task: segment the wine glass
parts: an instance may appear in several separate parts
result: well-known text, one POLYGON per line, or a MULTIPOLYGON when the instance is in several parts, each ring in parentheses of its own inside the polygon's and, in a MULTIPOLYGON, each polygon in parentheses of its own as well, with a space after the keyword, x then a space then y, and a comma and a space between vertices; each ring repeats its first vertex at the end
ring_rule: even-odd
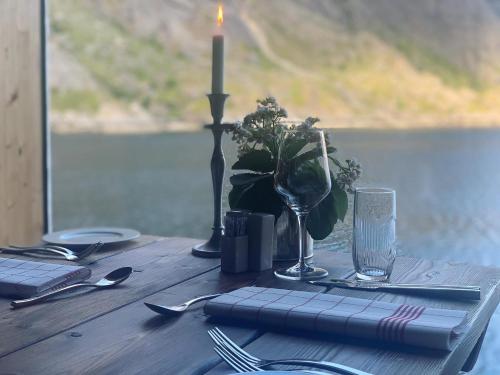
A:
POLYGON ((285 130, 280 135, 278 161, 274 179, 274 185, 275 189, 292 211, 296 214, 299 228, 299 262, 291 268, 274 271, 277 277, 290 280, 311 280, 323 278, 328 275, 328 271, 313 266, 310 261, 306 261, 305 256, 307 233, 306 222, 309 212, 329 194, 331 187, 331 182, 324 133, 320 130, 305 129, 303 130, 285 130))

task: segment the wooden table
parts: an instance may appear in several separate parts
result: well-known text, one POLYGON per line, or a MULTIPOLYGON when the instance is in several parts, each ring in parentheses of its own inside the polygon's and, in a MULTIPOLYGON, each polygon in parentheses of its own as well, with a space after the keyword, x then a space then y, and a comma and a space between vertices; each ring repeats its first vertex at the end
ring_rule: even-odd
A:
MULTIPOLYGON (((219 259, 202 259, 191 256, 191 247, 201 241, 191 239, 145 236, 123 247, 106 250, 94 256, 89 266, 93 272, 92 280, 100 278, 112 269, 123 266, 131 266, 135 269, 130 279, 120 287, 63 298, 44 304, 16 310, 9 309, 9 300, 0 299, 0 374, 161 374, 165 375, 192 374, 228 374, 232 372, 215 354, 207 332, 213 325, 203 313, 202 303, 179 318, 169 319, 156 315, 142 304, 145 300, 164 304, 176 304, 195 296, 222 291, 251 284, 282 288, 321 291, 326 289, 301 283, 277 280, 271 273, 230 275, 219 273, 219 259)), ((372 292, 364 292, 335 289, 328 292, 387 301, 468 310, 468 330, 455 342, 451 353, 403 347, 392 347, 364 341, 299 335, 292 332, 288 335, 260 330, 251 327, 219 326, 231 337, 254 354, 270 357, 304 357, 338 362, 376 374, 456 374, 460 369, 469 370, 475 361, 489 320, 500 299, 500 269, 457 263, 398 257, 393 274, 393 281, 440 283, 480 284, 482 288, 481 302, 459 302, 372 292)), ((348 277, 352 275, 352 262, 349 254, 320 251, 316 254, 317 263, 327 268, 333 277, 348 277)))

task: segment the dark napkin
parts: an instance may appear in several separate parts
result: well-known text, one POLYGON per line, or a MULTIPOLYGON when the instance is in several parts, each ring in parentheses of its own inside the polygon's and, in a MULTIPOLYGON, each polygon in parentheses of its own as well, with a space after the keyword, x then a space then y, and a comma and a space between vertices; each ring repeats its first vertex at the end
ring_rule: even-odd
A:
POLYGON ((279 289, 252 287, 245 287, 220 296, 208 302, 205 306, 205 312, 215 317, 227 318, 260 324, 271 328, 290 329, 298 329, 322 333, 366 339, 392 342, 436 349, 450 350, 451 339, 460 333, 467 314, 465 311, 432 308, 384 302, 329 294, 279 289))
POLYGON ((56 264, 14 259, 0 258, 0 295, 6 296, 30 297, 53 288, 57 288, 84 280, 90 277, 91 271, 87 267, 56 264))

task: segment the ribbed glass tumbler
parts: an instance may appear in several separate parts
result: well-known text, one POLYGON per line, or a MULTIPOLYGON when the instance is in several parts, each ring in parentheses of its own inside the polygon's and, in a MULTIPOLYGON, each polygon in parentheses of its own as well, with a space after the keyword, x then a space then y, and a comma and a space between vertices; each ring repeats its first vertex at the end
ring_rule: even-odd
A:
POLYGON ((396 195, 394 190, 382 188, 359 188, 355 190, 354 209, 354 213, 353 246, 352 250, 353 260, 357 278, 362 280, 377 281, 383 281, 388 279, 391 274, 396 255, 396 195))

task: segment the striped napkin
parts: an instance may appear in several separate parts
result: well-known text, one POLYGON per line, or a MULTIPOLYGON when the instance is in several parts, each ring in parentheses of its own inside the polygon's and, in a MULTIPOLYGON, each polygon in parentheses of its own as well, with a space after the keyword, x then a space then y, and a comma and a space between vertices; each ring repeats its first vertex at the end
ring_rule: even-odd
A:
POLYGON ((320 293, 253 287, 244 287, 213 299, 205 305, 205 313, 214 317, 234 319, 261 324, 271 328, 290 329, 298 329, 323 333, 411 345, 436 349, 449 350, 452 339, 461 333, 467 313, 463 311, 429 308, 422 306, 405 305, 320 293))

